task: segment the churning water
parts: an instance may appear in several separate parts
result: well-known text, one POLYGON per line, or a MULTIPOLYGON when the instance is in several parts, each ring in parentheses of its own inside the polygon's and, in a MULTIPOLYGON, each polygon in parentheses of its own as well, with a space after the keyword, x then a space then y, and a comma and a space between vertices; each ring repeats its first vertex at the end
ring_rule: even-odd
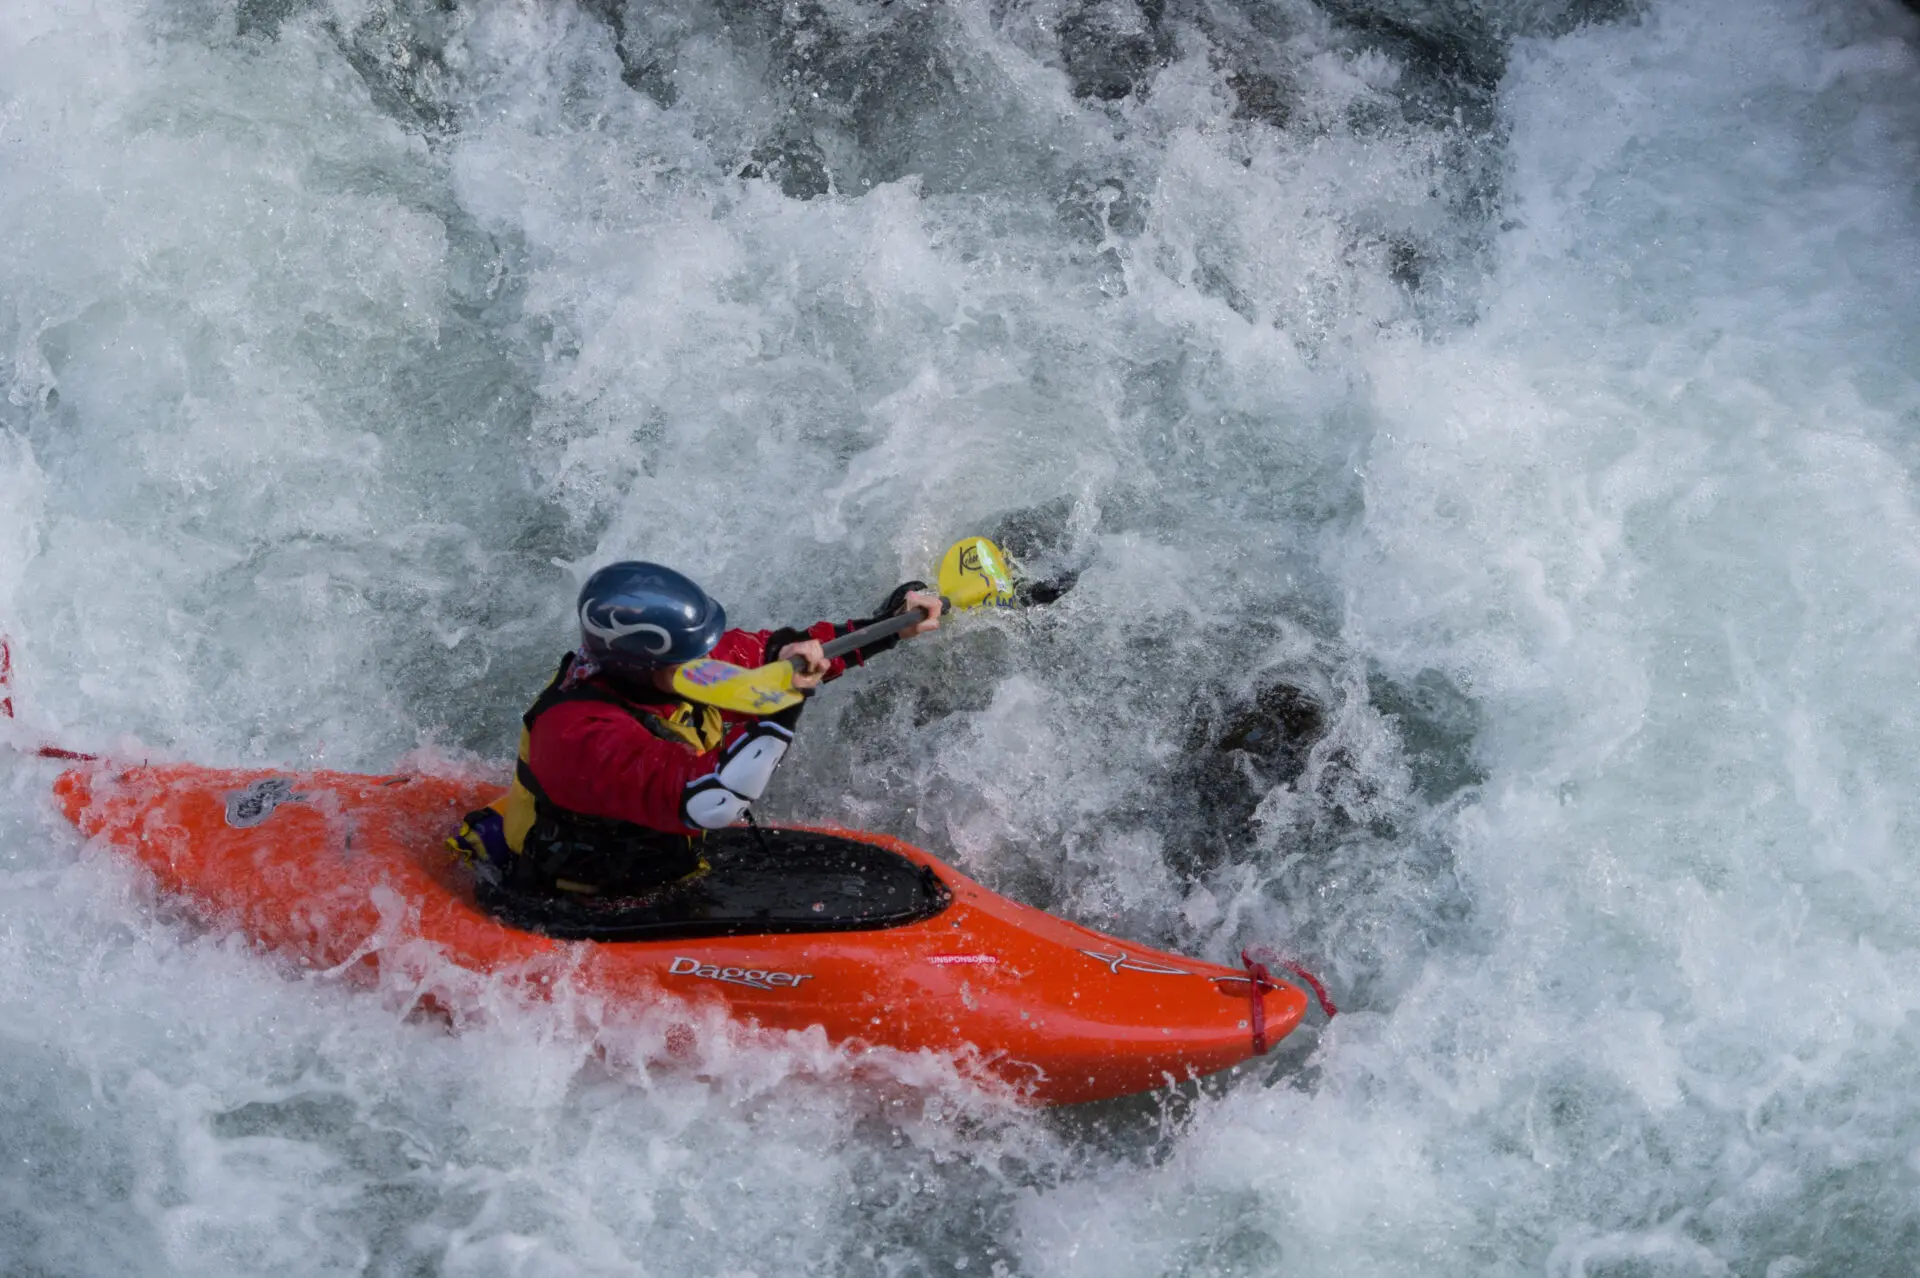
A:
POLYGON ((460 1034, 410 1014, 409 990, 357 993, 195 925, 54 814, 48 762, 0 761, 0 1271, 9 1274, 1215 1274, 1880 1275, 1920 1265, 1920 197, 1920 20, 1892 0, 748 0, 4 0, 0 27, 0 614, 17 662, 22 740, 222 764, 498 767, 521 709, 565 643, 573 585, 611 556, 680 564, 751 625, 860 614, 959 535, 992 532, 1079 585, 1049 609, 962 621, 821 697, 767 811, 902 833, 1022 898, 1115 932, 1222 960, 1259 941, 1312 957, 1347 1006, 1258 1068, 1171 1097, 1036 1115, 960 1088, 923 1060, 860 1080, 815 1038, 753 1045, 713 1027, 683 1059, 618 1008, 499 1006, 460 1034))

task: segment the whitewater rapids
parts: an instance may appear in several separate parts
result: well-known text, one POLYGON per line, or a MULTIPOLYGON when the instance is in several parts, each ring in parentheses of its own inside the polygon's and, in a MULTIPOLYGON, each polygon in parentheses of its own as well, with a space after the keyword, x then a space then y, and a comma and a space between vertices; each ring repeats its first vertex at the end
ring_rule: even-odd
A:
POLYGON ((1000 889, 1093 926, 1222 961, 1259 942, 1310 957, 1345 1007, 1259 1068, 1167 1097, 1040 1115, 964 1089, 934 1060, 859 1079, 816 1038, 744 1043, 715 1025, 689 1050, 614 1008, 498 1006, 459 1034, 416 1014, 406 990, 358 992, 208 931, 58 819, 47 761, 0 759, 0 1273, 25 1275, 1544 1274, 1552 1276, 1903 1274, 1920 1252, 1920 291, 1920 16, 1892 0, 795 0, 447 0, 9 0, 0 16, 0 606, 21 713, 7 740, 229 766, 500 769, 524 706, 568 641, 572 589, 610 557, 664 559, 705 583, 749 626, 859 615, 965 533, 999 533, 1079 583, 1048 609, 956 623, 819 698, 765 810, 900 834, 1000 889))

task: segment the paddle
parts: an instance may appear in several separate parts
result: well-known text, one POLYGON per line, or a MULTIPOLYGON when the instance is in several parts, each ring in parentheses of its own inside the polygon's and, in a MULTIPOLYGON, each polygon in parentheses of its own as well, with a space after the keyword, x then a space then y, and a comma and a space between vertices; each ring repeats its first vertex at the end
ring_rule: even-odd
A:
MULTIPOLYGON (((803 701, 803 694, 793 688, 793 677, 804 665, 796 657, 751 669, 703 657, 677 667, 672 686, 682 697, 739 713, 761 715, 775 713, 803 701)), ((1003 550, 985 537, 970 537, 954 544, 944 555, 937 575, 944 608, 962 610, 988 606, 1012 606, 1016 598, 1016 587, 1003 550)), ((830 659, 906 629, 926 618, 926 612, 916 608, 861 628, 823 644, 822 653, 830 659)))

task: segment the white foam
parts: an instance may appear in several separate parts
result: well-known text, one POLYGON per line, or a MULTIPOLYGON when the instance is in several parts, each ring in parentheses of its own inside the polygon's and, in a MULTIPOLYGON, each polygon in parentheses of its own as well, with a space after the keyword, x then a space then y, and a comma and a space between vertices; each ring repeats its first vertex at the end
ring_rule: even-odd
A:
POLYGON ((899 1272, 1702 1273, 1887 1272, 1905 1262, 1916 1134, 1913 659, 1920 534, 1913 493, 1914 19, 1892 5, 1697 0, 1568 31, 1574 5, 1481 6, 1482 27, 1516 32, 1491 131, 1400 115, 1432 70, 1304 5, 1215 15, 1217 43, 1184 30, 1148 92, 1111 105, 1072 99, 1052 6, 823 6, 744 34, 703 8, 627 7, 629 68, 604 22, 565 4, 483 6, 432 19, 439 64, 408 42, 412 11, 342 3, 247 33, 217 7, 27 4, 0 26, 0 592, 29 730, 156 757, 461 767, 508 750, 516 713, 563 644, 573 577, 616 553, 668 559, 714 585, 739 623, 858 613, 1000 511, 1059 502, 1086 574, 1048 611, 966 619, 818 700, 769 804, 918 837, 990 881, 1098 925, 1225 959, 1256 940, 1307 950, 1350 1010, 1197 1099, 1041 1119, 968 1091, 938 1059, 849 1061, 812 1034, 771 1041, 572 998, 533 1009, 421 952, 381 991, 294 972, 160 901, 106 849, 83 849, 46 802, 50 764, 8 763, 0 851, 0 1149, 0 1269, 69 1272, 899 1272), (1327 735, 1229 831, 1206 825, 1186 766, 1195 707, 1287 678, 1322 702, 1327 735), (1468 707, 1470 742, 1433 745, 1387 695, 1441 676, 1468 707), (816 146, 836 190, 804 202, 742 172, 774 146, 816 146), (1255 58, 1292 115, 1284 132, 1228 114, 1247 87, 1230 55, 1255 58), (881 71, 858 96, 786 102, 816 60, 881 71), (450 1034, 419 1000, 455 989, 480 1011, 450 1034))

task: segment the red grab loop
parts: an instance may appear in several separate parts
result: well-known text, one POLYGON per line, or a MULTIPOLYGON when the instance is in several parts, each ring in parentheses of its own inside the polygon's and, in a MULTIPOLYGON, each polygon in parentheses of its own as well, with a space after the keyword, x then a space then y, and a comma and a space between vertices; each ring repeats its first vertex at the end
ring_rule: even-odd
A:
POLYGON ((1277 966, 1298 977, 1310 988, 1324 1014, 1331 1020, 1338 1010, 1322 982, 1302 965, 1281 957, 1267 948, 1242 950, 1241 961, 1247 970, 1252 988, 1252 1023, 1255 1054, 1264 1055, 1269 1045, 1266 1040, 1263 993, 1278 987, 1279 983, 1273 976, 1267 964, 1277 966))
POLYGON ((1271 1046, 1267 1040, 1264 1004, 1264 994, 1279 987, 1265 966, 1254 959, 1249 951, 1242 950, 1241 960, 1248 973, 1251 990, 1250 1000, 1251 1010, 1252 1046, 1255 1055, 1265 1055, 1271 1046))
POLYGON ((1286 970, 1298 976, 1308 984, 1323 1012, 1329 1019, 1336 1015, 1338 1010, 1323 984, 1315 975, 1299 964, 1283 960, 1281 964, 1286 970))

